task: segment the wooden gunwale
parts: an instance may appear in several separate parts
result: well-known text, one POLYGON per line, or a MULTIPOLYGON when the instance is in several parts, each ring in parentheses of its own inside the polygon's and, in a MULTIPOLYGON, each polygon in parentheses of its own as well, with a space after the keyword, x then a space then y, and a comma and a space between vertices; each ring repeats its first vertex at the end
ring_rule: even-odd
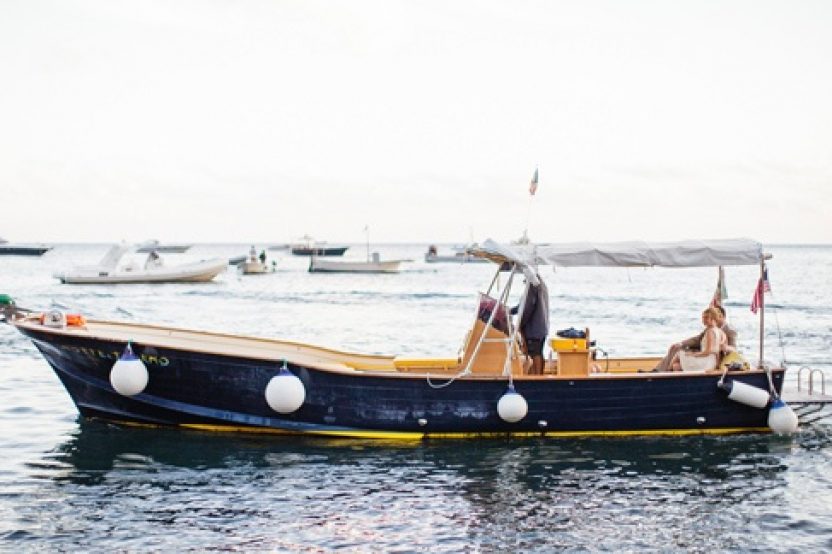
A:
MULTIPOLYGON (((122 343, 128 338, 136 344, 212 355, 240 357, 275 362, 286 360, 290 363, 327 371, 352 374, 371 375, 377 377, 422 379, 427 375, 442 378, 457 376, 462 365, 450 366, 446 363, 431 365, 434 360, 424 359, 425 365, 410 364, 405 367, 396 367, 396 357, 391 355, 377 355, 354 353, 292 341, 230 334, 208 331, 198 331, 158 325, 88 319, 84 327, 51 328, 41 325, 36 315, 11 320, 14 325, 36 332, 122 343)), ((515 375, 514 380, 527 381, 564 380, 571 381, 632 379, 672 379, 682 377, 712 377, 720 372, 668 372, 658 373, 619 370, 615 371, 563 376, 551 373, 540 375, 515 375)), ((644 362, 645 366, 654 365, 658 358, 639 357, 631 358, 610 359, 610 363, 619 362, 626 365, 636 362, 644 362)), ((478 374, 461 377, 466 380, 506 380, 502 374, 478 374)), ((735 376, 763 373, 762 369, 729 373, 735 376)), ((602 368, 607 360, 597 360, 602 368)), ((436 358, 440 363, 448 358, 436 358)), ((551 363, 546 367, 551 371, 551 363)))

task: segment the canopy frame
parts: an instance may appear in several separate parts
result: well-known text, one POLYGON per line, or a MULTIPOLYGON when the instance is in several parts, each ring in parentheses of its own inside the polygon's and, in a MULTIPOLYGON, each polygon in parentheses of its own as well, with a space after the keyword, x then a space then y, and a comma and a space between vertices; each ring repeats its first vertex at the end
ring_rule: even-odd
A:
MULTIPOLYGON (((642 242, 638 241, 605 243, 564 243, 556 244, 506 245, 487 239, 482 246, 470 250, 471 255, 487 259, 497 263, 501 266, 509 266, 524 273, 529 283, 538 284, 537 265, 542 264, 558 267, 659 267, 678 268, 759 265, 761 283, 765 273, 765 262, 772 256, 763 252, 761 244, 753 239, 735 239, 693 240, 674 242, 642 242)), ((765 303, 763 297, 759 307, 759 350, 758 367, 764 369, 765 303)))

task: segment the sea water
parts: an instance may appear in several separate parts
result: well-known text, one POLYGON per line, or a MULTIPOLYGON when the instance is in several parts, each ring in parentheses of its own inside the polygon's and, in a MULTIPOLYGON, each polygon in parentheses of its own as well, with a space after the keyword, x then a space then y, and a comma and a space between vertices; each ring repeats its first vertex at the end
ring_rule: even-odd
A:
MULTIPOLYGON (((61 551, 218 550, 298 552, 356 551, 425 552, 481 552, 578 550, 669 551, 832 550, 832 425, 816 424, 791 437, 760 435, 715 437, 391 442, 216 434, 170 429, 132 429, 81 419, 58 380, 30 342, 6 325, 0 325, 0 549, 61 551)), ((410 258, 399 275, 309 274, 307 260, 282 251, 267 251, 276 273, 244 277, 231 269, 208 284, 62 286, 51 274, 73 265, 97 262, 107 245, 60 245, 40 258, 0 257, 0 292, 12 295, 21 306, 37 310, 55 308, 95 317, 289 339, 362 352, 419 356, 455 356, 473 320, 478 291, 485 291, 494 273, 491 264, 427 264, 421 260, 427 245, 379 245, 382 258, 410 258)), ((661 354, 668 344, 695 334, 716 284, 716 269, 542 269, 550 289, 552 330, 589 327, 592 339, 611 356, 661 354)), ((786 379, 793 388, 799 366, 819 367, 832 379, 832 248, 771 246, 764 360, 792 367, 786 379)), ((760 268, 726 268, 728 318, 739 333, 739 346, 749 360, 758 360, 759 317, 748 310, 760 268)), ((197 245, 186 254, 164 256, 167 264, 244 254, 250 245, 197 245)), ((367 258, 363 246, 352 246, 346 258, 367 258)))

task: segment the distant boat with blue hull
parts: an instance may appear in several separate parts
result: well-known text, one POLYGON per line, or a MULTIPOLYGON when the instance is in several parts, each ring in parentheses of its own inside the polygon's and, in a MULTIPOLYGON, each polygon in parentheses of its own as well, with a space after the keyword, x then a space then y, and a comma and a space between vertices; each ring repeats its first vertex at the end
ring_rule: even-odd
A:
POLYGON ((0 238, 0 255, 39 256, 52 249, 52 246, 27 244, 13 244, 2 238, 0 238))
POLYGON ((316 241, 308 235, 304 235, 299 242, 291 245, 290 250, 293 255, 302 256, 343 256, 350 246, 336 245, 331 245, 324 241, 316 241))

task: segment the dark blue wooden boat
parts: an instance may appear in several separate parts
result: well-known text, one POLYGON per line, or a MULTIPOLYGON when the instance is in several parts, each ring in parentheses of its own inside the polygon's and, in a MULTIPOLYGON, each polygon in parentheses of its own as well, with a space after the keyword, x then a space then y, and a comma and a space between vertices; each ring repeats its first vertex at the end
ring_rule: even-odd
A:
POLYGON ((302 256, 342 256, 349 247, 347 246, 294 246, 290 249, 293 255, 302 256))
POLYGON ((52 247, 43 245, 35 245, 13 244, 7 242, 0 238, 0 255, 14 255, 39 256, 52 249, 52 247))
POLYGON ((325 241, 315 241, 310 235, 304 235, 297 243, 290 245, 290 250, 293 255, 302 256, 343 256, 349 246, 327 244, 325 241))
MULTIPOLYGON (((524 358, 517 348, 516 333, 504 307, 514 274, 529 269, 524 257, 487 243, 480 254, 513 269, 501 294, 495 298, 484 297, 461 357, 446 359, 411 359, 343 352, 301 343, 147 325, 89 320, 67 325, 60 314, 34 314, 8 305, 5 318, 33 342, 59 377, 82 415, 130 424, 170 425, 210 430, 385 438, 614 435, 767 432, 772 404, 756 407, 731 399, 723 389, 725 382, 742 383, 776 399, 782 390, 785 369, 764 368, 735 372, 719 371, 649 373, 657 358, 616 359, 599 365, 587 350, 583 366, 566 357, 548 361, 544 375, 526 375, 524 358), (142 372, 138 388, 119 380, 120 371, 128 366, 142 372)), ((715 262, 737 261, 736 254, 718 255, 715 262)))

